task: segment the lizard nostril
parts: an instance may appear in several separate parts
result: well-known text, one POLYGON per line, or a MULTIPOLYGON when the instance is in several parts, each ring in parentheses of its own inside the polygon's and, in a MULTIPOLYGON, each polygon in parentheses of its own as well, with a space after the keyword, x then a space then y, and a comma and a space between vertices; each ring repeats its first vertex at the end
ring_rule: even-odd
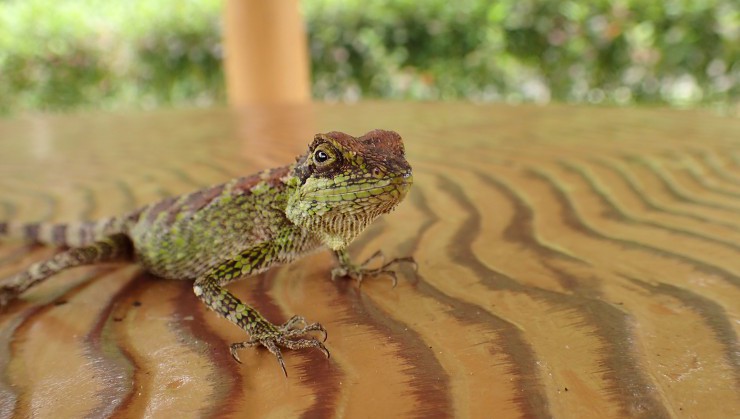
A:
POLYGON ((381 175, 381 170, 379 168, 375 167, 373 170, 373 175, 376 177, 380 177, 381 175))

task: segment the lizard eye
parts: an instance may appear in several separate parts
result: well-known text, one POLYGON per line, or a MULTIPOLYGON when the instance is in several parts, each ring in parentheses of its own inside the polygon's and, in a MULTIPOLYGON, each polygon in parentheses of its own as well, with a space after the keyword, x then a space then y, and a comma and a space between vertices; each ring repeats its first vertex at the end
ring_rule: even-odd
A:
POLYGON ((314 154, 314 160, 318 163, 323 163, 329 160, 329 156, 325 151, 321 150, 317 150, 314 154))

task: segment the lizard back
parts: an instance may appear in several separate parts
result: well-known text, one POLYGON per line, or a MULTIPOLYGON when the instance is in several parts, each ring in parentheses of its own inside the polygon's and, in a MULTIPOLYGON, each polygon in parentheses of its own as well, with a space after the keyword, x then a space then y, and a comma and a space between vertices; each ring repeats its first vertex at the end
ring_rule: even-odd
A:
POLYGON ((291 166, 285 166, 246 177, 237 178, 225 183, 192 193, 167 199, 143 208, 137 215, 136 221, 126 226, 126 233, 132 240, 138 261, 147 269, 161 277, 183 279, 195 279, 215 266, 238 255, 246 249, 268 242, 273 243, 280 239, 284 244, 283 249, 270 266, 286 263, 321 245, 318 237, 292 224, 284 214, 290 192, 289 186, 281 180, 290 174, 291 166))

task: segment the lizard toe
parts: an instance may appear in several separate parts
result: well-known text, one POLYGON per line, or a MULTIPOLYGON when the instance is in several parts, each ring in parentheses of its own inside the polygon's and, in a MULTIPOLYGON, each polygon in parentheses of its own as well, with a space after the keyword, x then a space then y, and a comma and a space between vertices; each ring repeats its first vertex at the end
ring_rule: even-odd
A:
POLYGON ((308 324, 304 317, 296 315, 294 315, 285 323, 281 327, 282 330, 289 330, 300 329, 307 326, 308 324))
POLYGON ((317 331, 323 333, 323 341, 326 341, 328 335, 327 331, 321 324, 317 323, 313 323, 311 324, 306 324, 302 327, 298 328, 287 328, 285 324, 280 328, 283 337, 298 337, 303 336, 313 331, 317 331))

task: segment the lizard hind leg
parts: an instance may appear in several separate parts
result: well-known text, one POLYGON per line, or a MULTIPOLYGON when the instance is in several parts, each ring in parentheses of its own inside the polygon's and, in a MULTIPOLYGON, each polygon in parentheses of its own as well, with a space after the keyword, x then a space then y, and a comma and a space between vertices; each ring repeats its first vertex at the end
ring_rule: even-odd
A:
POLYGON ((115 234, 88 245, 69 249, 61 252, 49 259, 31 265, 28 269, 0 282, 0 308, 5 306, 25 291, 53 275, 66 269, 79 266, 105 262, 122 261, 133 261, 133 245, 130 239, 124 234, 115 234))
POLYGON ((251 274, 252 266, 245 265, 245 260, 258 261, 253 256, 260 253, 259 248, 254 248, 237 258, 219 265, 207 275, 195 281, 194 286, 194 292, 209 308, 230 321, 248 333, 250 337, 249 341, 235 343, 229 346, 231 354, 236 361, 241 363, 237 351, 244 348, 261 345, 270 351, 277 359, 287 378, 287 372, 280 348, 296 349, 309 348, 319 348, 327 357, 331 356, 323 343, 314 337, 306 337, 312 332, 319 332, 323 334, 323 340, 326 341, 327 333, 323 326, 318 323, 307 323, 303 317, 295 316, 282 325, 276 325, 268 321, 254 308, 242 302, 221 285, 241 276, 251 274))

